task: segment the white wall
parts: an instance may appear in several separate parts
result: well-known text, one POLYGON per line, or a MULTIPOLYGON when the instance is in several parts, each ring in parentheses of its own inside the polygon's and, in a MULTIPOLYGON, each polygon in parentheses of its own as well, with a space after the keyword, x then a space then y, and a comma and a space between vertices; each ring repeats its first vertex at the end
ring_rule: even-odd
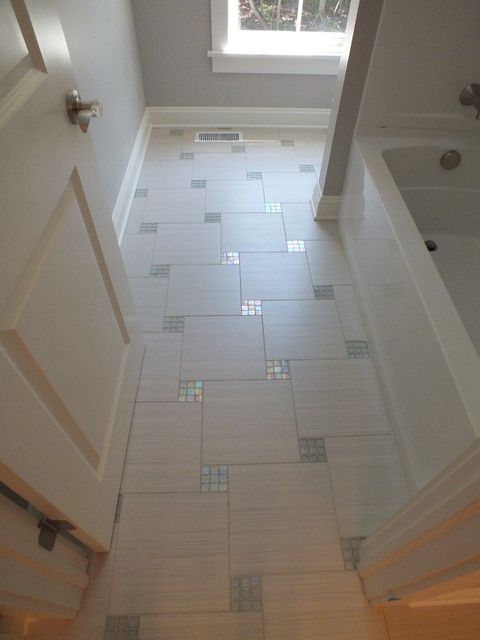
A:
POLYGON ((474 110, 459 105, 458 96, 461 90, 469 82, 480 82, 480 3, 476 0, 386 0, 381 24, 366 86, 360 120, 360 125, 423 126, 429 128, 470 125, 480 131, 480 124, 474 120, 474 110))
POLYGON ((139 46, 147 104, 151 106, 215 106, 309 108, 330 108, 335 84, 335 76, 316 76, 213 73, 207 53, 211 46, 210 0, 132 0, 135 21, 139 46))
POLYGON ((114 205, 144 110, 145 104, 137 46, 130 0, 55 0, 70 52, 78 89, 84 98, 99 98, 103 101, 104 111, 102 119, 93 122, 89 130, 95 149, 109 209, 113 210, 114 205))

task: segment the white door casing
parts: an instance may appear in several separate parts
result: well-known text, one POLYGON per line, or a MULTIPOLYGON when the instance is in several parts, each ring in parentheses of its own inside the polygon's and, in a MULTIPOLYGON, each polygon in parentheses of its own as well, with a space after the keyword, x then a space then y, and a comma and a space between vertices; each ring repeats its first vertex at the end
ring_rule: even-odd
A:
MULTIPOLYGON (((67 119, 64 97, 75 85, 67 46, 57 14, 49 0, 0 0, 0 421, 0 479, 50 518, 68 520, 76 529, 71 533, 98 552, 108 550, 142 353, 143 343, 111 218, 104 201, 91 140, 67 119)), ((91 126, 102 126, 100 119, 91 126)))

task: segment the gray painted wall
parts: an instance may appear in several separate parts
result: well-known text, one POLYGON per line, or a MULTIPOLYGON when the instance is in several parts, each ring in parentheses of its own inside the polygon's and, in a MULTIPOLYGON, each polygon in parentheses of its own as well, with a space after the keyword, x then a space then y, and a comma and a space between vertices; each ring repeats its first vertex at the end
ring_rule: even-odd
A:
POLYGON ((130 0, 55 0, 70 52, 78 89, 84 98, 96 97, 102 100, 104 108, 103 119, 93 122, 89 130, 94 146, 109 208, 113 209, 144 110, 145 104, 136 38, 130 0))
POLYGON ((467 109, 459 104, 458 95, 466 83, 480 81, 480 3, 476 0, 457 0, 453 1, 425 0, 418 2, 407 2, 403 0, 386 0, 380 28, 365 90, 360 121, 360 125, 377 126, 415 126, 418 117, 424 116, 426 127, 433 129, 445 126, 438 116, 450 117, 453 121, 465 119, 470 121, 472 128, 476 128, 473 109, 467 109))
POLYGON ((211 45, 210 0, 132 0, 133 10, 141 59, 147 104, 151 106, 197 106, 315 108, 330 108, 335 84, 335 76, 313 76, 213 73, 207 53, 211 45))

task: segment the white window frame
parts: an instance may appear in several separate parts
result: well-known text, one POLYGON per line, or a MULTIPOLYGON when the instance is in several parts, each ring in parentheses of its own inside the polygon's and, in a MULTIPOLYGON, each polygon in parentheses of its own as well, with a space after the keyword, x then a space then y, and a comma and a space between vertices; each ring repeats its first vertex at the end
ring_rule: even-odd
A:
POLYGON ((207 54, 212 60, 212 71, 223 73, 245 73, 337 75, 345 34, 312 32, 242 31, 238 28, 238 0, 211 0, 212 48, 207 54))

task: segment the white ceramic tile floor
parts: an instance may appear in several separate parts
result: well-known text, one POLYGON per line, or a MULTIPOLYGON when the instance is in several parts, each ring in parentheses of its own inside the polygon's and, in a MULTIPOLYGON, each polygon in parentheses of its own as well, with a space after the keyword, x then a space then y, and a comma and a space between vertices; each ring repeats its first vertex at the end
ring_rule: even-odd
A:
MULTIPOLYGON (((203 640, 219 637, 259 640, 310 640, 319 634, 333 639, 386 640, 383 618, 367 607, 356 573, 344 569, 339 535, 362 535, 369 532, 409 498, 372 360, 348 360, 344 340, 364 339, 365 333, 335 223, 314 223, 308 204, 317 174, 300 171, 300 164, 319 166, 325 135, 321 130, 244 128, 244 153, 232 153, 232 143, 195 143, 195 129, 171 132, 167 127, 153 129, 142 180, 149 194, 134 201, 122 248, 145 333, 146 348, 124 478, 124 500, 114 538, 108 581, 101 582, 102 595, 93 615, 89 597, 85 611, 64 636, 48 627, 48 640, 83 640, 82 630, 88 629, 86 640, 103 640, 105 615, 140 615, 139 640, 160 636, 173 640, 187 637, 203 640), (261 581, 261 612, 230 612, 230 579, 250 575, 261 581), (324 438, 327 461, 300 462, 298 439, 324 438), (282 360, 292 379, 267 380, 266 359, 282 360), (179 401, 180 381, 203 391, 193 403, 179 401), (334 299, 315 299, 313 284, 333 286, 334 299), (306 242, 306 253, 287 253, 286 238, 306 242), (241 316, 241 300, 252 300, 261 315, 241 316), (220 251, 236 252, 240 265, 220 265, 220 251), (228 497, 214 481, 216 464, 221 468, 228 497), (209 493, 200 490, 204 465, 209 465, 209 493), (139 233, 141 223, 158 223, 157 233, 139 233), (282 203, 281 212, 265 214, 265 202, 282 203), (217 224, 204 223, 204 213, 221 214, 217 224), (206 188, 191 188, 190 179, 206 180, 206 188), (180 160, 180 153, 192 153, 195 157, 180 160), (263 174, 247 179, 246 170, 263 174), (280 144, 293 139, 293 147, 280 144)), ((95 574, 88 592, 96 597, 95 574)))
POLYGON ((220 262, 220 230, 217 225, 206 225, 202 223, 186 224, 163 224, 158 226, 153 259, 155 264, 214 264, 220 262))
POLYGON ((262 182, 258 181, 223 180, 211 180, 208 184, 206 200, 206 212, 212 212, 231 213, 264 212, 264 198, 262 182))
POLYGON ((149 189, 148 195, 145 200, 145 204, 142 222, 172 223, 191 222, 203 222, 205 209, 205 191, 200 189, 191 189, 189 184, 188 188, 180 189, 149 189))
POLYGON ((223 214, 222 219, 222 251, 255 252, 259 251, 274 252, 286 250, 286 240, 282 216, 267 214, 223 214))

